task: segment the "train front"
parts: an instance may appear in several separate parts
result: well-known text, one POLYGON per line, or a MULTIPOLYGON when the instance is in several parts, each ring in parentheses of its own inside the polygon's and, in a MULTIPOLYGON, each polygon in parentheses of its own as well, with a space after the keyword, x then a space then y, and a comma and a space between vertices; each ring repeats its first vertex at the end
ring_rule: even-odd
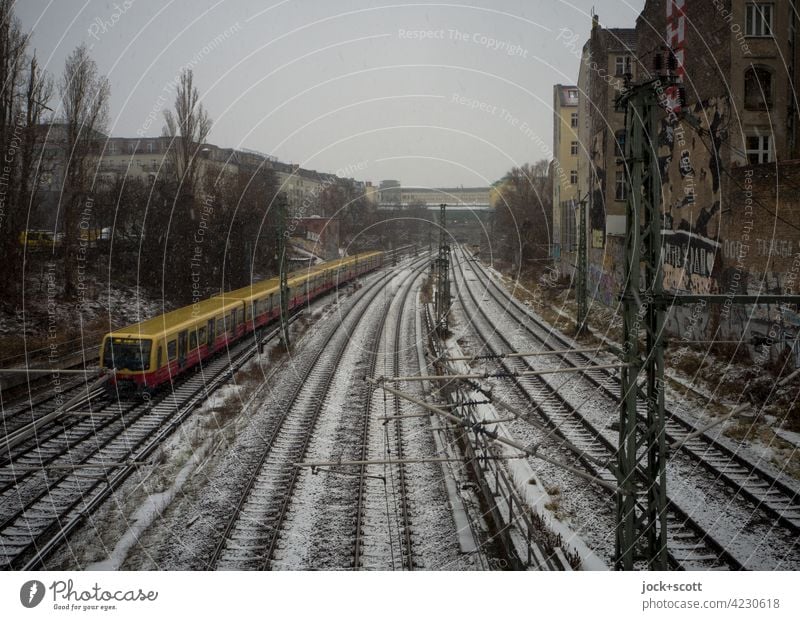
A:
POLYGON ((120 389, 140 391, 154 386, 153 375, 153 339, 136 337, 111 333, 104 337, 101 349, 100 362, 101 368, 116 371, 110 381, 111 385, 117 385, 120 389))

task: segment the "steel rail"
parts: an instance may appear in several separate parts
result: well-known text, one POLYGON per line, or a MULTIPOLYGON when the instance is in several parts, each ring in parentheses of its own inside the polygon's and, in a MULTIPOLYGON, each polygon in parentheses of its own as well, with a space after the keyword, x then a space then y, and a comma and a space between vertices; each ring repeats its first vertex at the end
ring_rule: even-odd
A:
MULTIPOLYGON (((616 477, 608 467, 603 468, 597 465, 597 459, 604 460, 610 465, 616 453, 616 447, 609 441, 581 415, 551 386, 545 381, 532 377, 543 391, 564 410, 565 420, 573 419, 582 431, 575 430, 572 434, 582 432, 587 443, 586 453, 594 458, 577 455, 584 467, 598 477, 605 477, 616 482, 616 477)), ((705 544, 726 567, 735 570, 743 569, 741 563, 735 558, 710 534, 701 528, 676 504, 670 502, 668 509, 673 515, 672 524, 682 524, 696 539, 701 544, 705 544)), ((515 378, 514 383, 522 397, 534 403, 537 412, 560 438, 567 442, 576 443, 563 428, 564 421, 556 422, 547 411, 543 403, 535 399, 528 389, 515 378)), ((466 311, 467 307, 462 292, 462 288, 466 289, 478 313, 469 316, 479 316, 487 325, 492 325, 484 306, 479 303, 463 271, 462 261, 454 261, 458 267, 454 267, 454 272, 459 275, 463 285, 457 287, 459 299, 466 311)), ((528 368, 530 363, 524 358, 501 358, 497 362, 506 368, 513 362, 528 368)), ((490 339, 477 325, 477 321, 472 321, 473 327, 481 339, 495 354, 500 352, 490 344, 490 339)), ((495 328, 492 333, 511 351, 511 344, 502 332, 495 328)), ((674 568, 682 568, 680 561, 670 553, 670 560, 674 568)))
MULTIPOLYGON (((800 534, 800 489, 766 471, 760 466, 716 439, 707 435, 693 423, 665 407, 666 426, 665 431, 668 447, 684 453, 713 474, 795 535, 800 534), (729 462, 733 460, 740 469, 732 471, 729 462), (753 480, 754 475, 762 481, 753 480), (690 441, 683 441, 688 436, 690 441)), ((492 290, 486 289, 497 303, 507 309, 508 305, 501 302, 499 296, 511 302, 518 322, 536 341, 547 347, 554 348, 554 344, 548 342, 551 338, 561 347, 568 348, 570 344, 567 340, 532 314, 512 295, 498 284, 478 261, 470 261, 478 267, 484 280, 491 285, 492 290), (548 336, 544 338, 533 330, 527 322, 533 323, 542 330, 547 330, 548 336)), ((608 382, 619 388, 619 377, 600 368, 579 371, 579 364, 594 364, 593 360, 581 352, 575 351, 558 356, 615 402, 619 403, 619 389, 615 392, 609 388, 608 382), (594 374, 602 375, 602 381, 594 374)))
MULTIPOLYGON (((232 538, 234 531, 244 507, 261 474, 277 440, 288 418, 313 372, 318 368, 323 357, 321 352, 308 365, 303 371, 273 428, 248 479, 213 551, 206 564, 208 569, 218 569, 223 554, 232 538)), ((343 354, 352 332, 361 320, 380 290, 382 284, 391 277, 391 273, 387 272, 370 284, 348 310, 347 314, 337 326, 329 331, 319 348, 320 352, 325 351, 336 336, 346 330, 346 335, 341 342, 330 371, 323 378, 323 382, 329 385, 335 373, 337 362, 343 354), (363 307, 348 331, 346 324, 363 301, 363 307)), ((298 476, 298 470, 294 467, 284 488, 279 509, 267 534, 268 540, 261 563, 261 568, 268 569, 298 476)), ((316 394, 314 410, 309 414, 304 435, 300 442, 301 457, 305 452, 318 416, 324 403, 324 392, 328 391, 326 385, 322 394, 316 394)))

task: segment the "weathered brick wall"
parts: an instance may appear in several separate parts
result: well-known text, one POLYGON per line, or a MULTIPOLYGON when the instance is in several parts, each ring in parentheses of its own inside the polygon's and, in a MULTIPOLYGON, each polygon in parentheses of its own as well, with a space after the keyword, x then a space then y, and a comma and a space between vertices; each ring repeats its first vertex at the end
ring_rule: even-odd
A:
MULTIPOLYGON (((800 162, 791 161, 743 167, 742 138, 745 128, 759 125, 762 113, 743 110, 743 73, 750 60, 743 57, 736 29, 743 26, 743 2, 685 0, 683 58, 688 105, 684 115, 670 117, 666 111, 659 128, 658 147, 662 176, 663 248, 665 287, 676 292, 713 293, 727 295, 762 292, 796 294, 800 289, 800 162), (722 19, 726 11, 735 17, 730 21, 722 19)), ((762 363, 793 347, 794 365, 800 365, 800 348, 794 341, 800 328, 796 307, 727 305, 673 308, 666 326, 672 337, 699 340, 728 340, 763 343, 749 348, 754 361, 762 363)), ((642 70, 653 70, 653 55, 667 42, 667 0, 648 0, 637 24, 638 56, 642 70)), ((791 115, 783 95, 787 74, 780 85, 776 81, 771 125, 775 128, 778 160, 789 157, 783 128, 789 126, 787 115, 791 115)), ((774 41, 751 41, 758 62, 769 62, 769 54, 778 54, 774 41)), ((784 12, 786 2, 778 2, 776 16, 784 12)), ((786 24, 776 20, 776 32, 786 24)))
MULTIPOLYGON (((715 270, 721 295, 765 293, 778 294, 798 294, 800 290, 800 161, 789 161, 776 164, 764 164, 736 169, 733 174, 734 188, 731 193, 730 208, 722 214, 720 236, 721 248, 717 255, 715 270)), ((768 346, 751 347, 751 354, 755 360, 773 358, 791 346, 795 366, 800 366, 800 345, 786 343, 797 337, 800 325, 797 306, 773 305, 743 306, 727 304, 713 311, 709 327, 720 332, 723 338, 761 342, 766 342, 768 346)))

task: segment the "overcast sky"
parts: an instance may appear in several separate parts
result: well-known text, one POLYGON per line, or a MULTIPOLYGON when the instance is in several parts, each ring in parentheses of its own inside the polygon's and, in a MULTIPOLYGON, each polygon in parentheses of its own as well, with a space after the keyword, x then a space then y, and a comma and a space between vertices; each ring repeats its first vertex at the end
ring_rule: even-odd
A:
POLYGON ((32 46, 51 74, 60 75, 67 54, 83 41, 91 45, 93 57, 112 85, 110 133, 115 136, 160 135, 164 108, 173 104, 175 79, 182 66, 192 65, 204 104, 214 122, 209 141, 220 146, 254 149, 303 166, 364 180, 399 179, 403 184, 429 186, 488 185, 513 166, 549 157, 552 143, 552 84, 576 81, 579 61, 565 41, 573 31, 583 43, 590 30, 592 6, 606 27, 633 27, 645 0, 470 0, 450 2, 393 2, 389 0, 213 0, 131 1, 24 0, 16 3, 16 12, 25 30, 33 29, 32 46))

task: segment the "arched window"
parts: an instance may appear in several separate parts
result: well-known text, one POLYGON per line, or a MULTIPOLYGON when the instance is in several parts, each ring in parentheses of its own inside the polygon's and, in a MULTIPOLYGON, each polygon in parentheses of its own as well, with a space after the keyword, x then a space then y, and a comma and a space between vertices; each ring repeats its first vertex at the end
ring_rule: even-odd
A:
POLYGON ((768 68, 760 66, 752 66, 745 71, 744 86, 744 104, 746 109, 751 110, 764 110, 771 109, 772 105, 772 73, 768 68))

